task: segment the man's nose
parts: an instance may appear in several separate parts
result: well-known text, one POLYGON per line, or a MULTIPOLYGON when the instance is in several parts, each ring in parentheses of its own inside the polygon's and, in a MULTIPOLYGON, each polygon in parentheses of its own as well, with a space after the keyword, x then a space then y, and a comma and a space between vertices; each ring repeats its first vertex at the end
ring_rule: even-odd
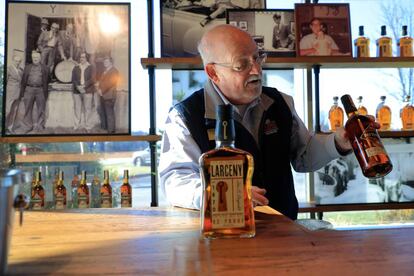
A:
POLYGON ((262 70, 262 65, 259 63, 255 61, 253 61, 251 71, 250 69, 250 74, 260 74, 262 70))

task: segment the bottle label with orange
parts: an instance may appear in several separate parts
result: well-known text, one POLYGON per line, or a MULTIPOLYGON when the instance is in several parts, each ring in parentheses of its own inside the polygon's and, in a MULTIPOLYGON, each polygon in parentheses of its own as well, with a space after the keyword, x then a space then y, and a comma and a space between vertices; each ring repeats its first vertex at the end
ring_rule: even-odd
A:
POLYGON ((244 212, 244 180, 243 160, 223 160, 211 161, 210 165, 211 187, 211 192, 212 200, 211 198, 212 229, 245 227, 244 212))
POLYGON ((371 127, 367 127, 364 131, 360 137, 361 140, 364 144, 365 151, 368 158, 382 154, 386 154, 381 142, 378 138, 378 136, 375 129, 371 127))
POLYGON ((63 194, 61 193, 57 193, 56 196, 55 208, 56 210, 60 210, 65 209, 64 198, 63 194))

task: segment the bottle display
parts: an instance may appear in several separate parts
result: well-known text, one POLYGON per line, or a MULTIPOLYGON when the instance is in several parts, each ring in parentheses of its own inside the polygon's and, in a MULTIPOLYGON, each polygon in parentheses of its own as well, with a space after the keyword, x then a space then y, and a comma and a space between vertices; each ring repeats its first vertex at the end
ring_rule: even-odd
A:
POLYGON ((389 106, 385 104, 386 96, 381 96, 380 98, 381 102, 380 103, 377 107, 376 112, 376 116, 377 122, 381 125, 380 130, 389 130, 391 127, 391 114, 392 114, 391 110, 389 106))
POLYGON ((101 183, 98 175, 96 171, 91 184, 91 202, 90 207, 93 208, 100 208, 101 206, 101 194, 100 196, 101 190, 101 183))
POLYGON ((71 182, 71 208, 78 208, 78 188, 80 184, 79 177, 77 173, 77 171, 75 168, 73 178, 71 182))
POLYGON ((373 125, 373 120, 366 116, 358 114, 358 112, 352 100, 351 96, 345 95, 340 97, 348 117, 348 119, 345 125, 345 130, 351 143, 353 150, 361 168, 363 175, 368 178, 378 178, 387 175, 393 168, 391 161, 383 145, 376 129, 373 125))
POLYGON ((35 180, 32 187, 31 192, 31 198, 30 202, 31 204, 32 210, 40 210, 44 209, 45 205, 45 191, 42 185, 42 178, 41 173, 42 172, 38 171, 36 173, 35 180))
POLYGON ((368 113, 367 109, 362 103, 363 98, 364 97, 360 96, 357 98, 358 102, 358 110, 357 108, 358 114, 363 115, 368 115, 368 113))
POLYGON ((104 170, 104 176, 103 183, 100 190, 101 200, 101 207, 104 208, 112 208, 112 188, 110 184, 109 177, 109 172, 108 170, 104 170))
POLYGON ((55 209, 57 210, 62 209, 66 209, 67 201, 67 195, 66 188, 64 185, 64 172, 62 171, 61 170, 58 174, 58 179, 54 190, 55 204, 55 209))
POLYGON ((253 170, 253 158, 251 154, 242 150, 235 148, 234 144, 235 140, 235 131, 233 117, 233 110, 231 105, 218 105, 216 112, 216 127, 215 132, 216 148, 203 154, 199 160, 203 188, 203 192, 201 210, 201 236, 205 238, 232 237, 251 237, 255 236, 255 224, 251 193, 253 170))
POLYGON ((132 207, 132 190, 131 186, 129 182, 129 172, 128 170, 124 170, 124 174, 123 183, 120 188, 121 196, 121 208, 125 208, 132 207))
POLYGON ((90 199, 89 196, 89 187, 87 186, 86 171, 82 171, 80 184, 77 190, 78 206, 78 208, 82 208, 81 209, 85 208, 89 208, 90 199))
POLYGON ((397 43, 398 51, 398 55, 401 57, 412 57, 413 55, 413 38, 409 36, 408 37, 407 26, 405 25, 403 26, 402 27, 402 35, 400 39, 399 39, 397 43))
POLYGON ((354 42, 356 57, 370 57, 370 40, 369 38, 364 36, 364 26, 359 26, 359 36, 354 42))
POLYGON ((384 26, 381 26, 381 37, 376 41, 377 47, 377 56, 380 57, 392 57, 392 38, 387 36, 386 26, 382 25, 384 26))
POLYGON ((414 128, 414 106, 410 104, 411 97, 408 95, 407 95, 404 100, 404 105, 400 112, 400 116, 402 123, 402 130, 413 130, 414 128))
POLYGON ((339 128, 343 126, 344 118, 344 112, 342 108, 338 106, 338 97, 336 96, 334 97, 333 98, 333 104, 329 111, 329 115, 330 129, 331 131, 335 131, 339 128))

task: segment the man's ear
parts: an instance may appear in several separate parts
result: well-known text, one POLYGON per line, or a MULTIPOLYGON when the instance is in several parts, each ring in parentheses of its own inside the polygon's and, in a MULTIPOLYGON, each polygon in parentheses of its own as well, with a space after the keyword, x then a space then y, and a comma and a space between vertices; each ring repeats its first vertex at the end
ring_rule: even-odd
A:
POLYGON ((212 64, 207 64, 205 67, 205 71, 210 79, 216 84, 218 83, 219 79, 219 78, 216 71, 215 66, 212 64))

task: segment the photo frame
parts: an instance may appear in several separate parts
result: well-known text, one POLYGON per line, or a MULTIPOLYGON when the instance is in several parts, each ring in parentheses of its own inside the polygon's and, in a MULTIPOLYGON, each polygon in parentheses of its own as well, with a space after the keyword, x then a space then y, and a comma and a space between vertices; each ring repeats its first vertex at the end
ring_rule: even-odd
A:
POLYGON ((296 39, 297 51, 297 56, 352 56, 351 32, 350 23, 350 17, 349 4, 295 4, 296 39))
POLYGON ((161 57, 189 57, 198 56, 197 44, 206 30, 217 25, 226 24, 226 10, 231 9, 265 9, 265 0, 237 1, 216 1, 221 3, 214 1, 164 0, 160 0, 161 36, 161 57))
POLYGON ((293 9, 259 9, 245 10, 231 9, 227 11, 227 23, 238 27, 250 33, 255 41, 260 51, 265 52, 270 57, 294 57, 296 54, 296 42, 294 25, 294 13, 293 9))
POLYGON ((42 2, 6 1, 5 61, 3 105, 2 136, 41 136, 104 135, 131 135, 130 102, 130 3, 42 2))

